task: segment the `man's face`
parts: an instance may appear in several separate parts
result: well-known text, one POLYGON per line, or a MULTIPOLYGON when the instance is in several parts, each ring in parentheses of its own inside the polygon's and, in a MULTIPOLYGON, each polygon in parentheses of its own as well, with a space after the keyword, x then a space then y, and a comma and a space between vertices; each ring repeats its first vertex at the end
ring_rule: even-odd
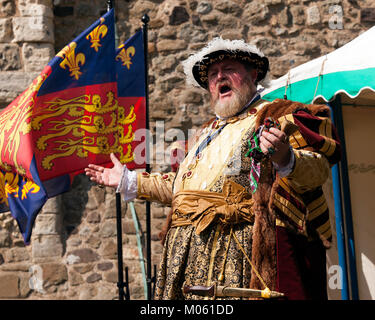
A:
POLYGON ((208 86, 211 97, 211 106, 216 114, 221 117, 229 117, 234 115, 241 110, 254 94, 256 90, 254 80, 257 74, 255 70, 248 71, 243 64, 237 61, 229 59, 224 60, 213 64, 209 67, 208 74, 208 86))

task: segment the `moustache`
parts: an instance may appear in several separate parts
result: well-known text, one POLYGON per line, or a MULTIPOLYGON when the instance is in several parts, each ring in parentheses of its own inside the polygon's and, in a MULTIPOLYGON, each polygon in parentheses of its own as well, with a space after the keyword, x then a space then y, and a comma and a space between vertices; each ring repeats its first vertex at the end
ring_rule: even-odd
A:
POLYGON ((216 84, 216 88, 218 91, 220 87, 227 86, 231 88, 232 90, 232 83, 230 81, 226 80, 223 80, 219 82, 216 84))

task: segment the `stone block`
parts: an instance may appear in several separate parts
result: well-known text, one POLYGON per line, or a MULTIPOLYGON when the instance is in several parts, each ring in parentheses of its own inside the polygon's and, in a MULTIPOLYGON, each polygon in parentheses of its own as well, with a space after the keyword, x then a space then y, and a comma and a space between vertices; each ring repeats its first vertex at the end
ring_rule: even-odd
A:
POLYGON ((184 83, 184 79, 180 77, 171 75, 170 77, 163 79, 163 82, 161 82, 160 86, 163 91, 168 92, 180 85, 184 83))
POLYGON ((15 1, 7 0, 0 0, 0 17, 6 17, 14 15, 15 13, 16 6, 15 1))
POLYGON ((67 260, 68 264, 85 263, 87 263, 99 260, 99 257, 97 253, 90 249, 86 248, 81 248, 83 249, 77 249, 72 251, 67 254, 67 260))
POLYGON ((124 252, 123 256, 125 260, 130 260, 139 259, 139 253, 137 248, 135 247, 131 247, 127 246, 124 248, 124 252))
POLYGON ((375 8, 362 8, 360 12, 360 18, 361 22, 374 23, 375 21, 375 8))
POLYGON ((182 24, 188 21, 189 21, 189 15, 185 7, 179 6, 175 6, 177 7, 174 7, 172 12, 169 18, 169 24, 174 26, 182 24))
POLYGON ((62 257, 63 248, 60 237, 60 235, 45 235, 43 236, 37 236, 32 238, 32 257, 34 261, 45 260, 53 260, 57 257, 62 257))
POLYGON ((99 204, 103 203, 105 201, 106 193, 106 189, 104 188, 100 188, 97 186, 93 187, 91 187, 89 191, 89 195, 95 197, 95 198, 99 204))
POLYGON ((103 242, 99 250, 99 252, 100 256, 106 259, 117 259, 117 245, 114 240, 110 240, 106 241, 103 241, 103 242))
POLYGON ((80 238, 76 237, 69 236, 69 237, 66 241, 67 246, 69 247, 73 246, 71 247, 76 247, 80 245, 81 245, 82 241, 80 238))
POLYGON ((94 273, 90 275, 86 278, 86 282, 89 283, 93 283, 98 281, 102 279, 102 276, 101 275, 97 273, 94 273))
POLYGON ((37 17, 13 17, 13 26, 14 42, 35 42, 50 43, 54 43, 54 30, 53 19, 42 16, 37 17))
POLYGON ((285 9, 280 12, 279 17, 278 19, 281 25, 286 26, 290 26, 292 22, 293 17, 292 16, 290 12, 288 7, 285 8, 285 9))
POLYGON ((277 56, 281 55, 281 53, 280 49, 284 49, 284 46, 277 41, 272 39, 268 39, 264 37, 256 37, 258 38, 254 38, 249 42, 252 44, 256 45, 267 57, 270 56, 277 56))
POLYGON ((166 39, 160 41, 156 44, 157 50, 160 52, 177 51, 186 49, 187 48, 187 44, 185 41, 181 40, 174 40, 166 39))
POLYGON ((183 39, 189 43, 195 43, 204 42, 206 41, 208 36, 207 34, 203 28, 194 28, 189 24, 185 24, 181 29, 179 38, 183 39))
POLYGON ((116 226, 116 221, 112 220, 106 220, 101 226, 100 231, 100 235, 101 237, 106 238, 116 236, 117 231, 116 226))
POLYGON ((290 8, 290 12, 292 16, 292 18, 293 24, 300 25, 304 24, 305 22, 305 14, 304 7, 302 6, 291 6, 290 8))
POLYGON ((101 219, 100 220, 100 215, 98 211, 94 210, 96 211, 89 212, 87 216, 87 222, 90 223, 94 223, 92 224, 99 223, 101 219))
POLYGON ((164 21, 160 19, 152 19, 149 24, 149 29, 161 29, 164 25, 164 21))
POLYGON ((30 17, 44 16, 47 17, 52 18, 54 17, 53 12, 51 6, 47 6, 42 4, 30 3, 30 1, 24 0, 19 0, 18 5, 18 9, 20 13, 21 16, 30 17))
POLYGON ((106 273, 104 276, 104 280, 108 282, 115 283, 117 283, 118 279, 118 275, 117 271, 113 271, 106 273))
POLYGON ((95 299, 102 300, 113 300, 118 299, 118 296, 117 287, 113 285, 109 286, 100 285, 97 292, 95 299))
POLYGON ((90 300, 94 298, 96 296, 97 292, 97 288, 93 287, 89 286, 91 287, 84 287, 80 288, 79 295, 78 299, 81 300, 90 300))
POLYGON ((268 7, 264 4, 259 4, 259 2, 254 2, 254 1, 245 5, 244 10, 243 16, 242 18, 249 23, 251 22, 254 25, 258 25, 267 21, 270 15, 268 7))
POLYGON ((13 39, 12 20, 8 18, 3 18, 5 19, 0 19, 0 42, 11 42, 12 38, 13 39))
POLYGON ((27 274, 25 275, 20 277, 19 280, 19 297, 21 298, 25 298, 31 293, 32 289, 30 286, 30 278, 29 274, 27 274))
POLYGON ((98 200, 97 202, 96 198, 89 194, 91 193, 89 191, 87 202, 85 206, 85 209, 92 210, 97 209, 99 205, 98 200))
POLYGON ((95 235, 90 235, 86 242, 89 246, 95 249, 98 249, 100 247, 101 243, 101 239, 95 235))
POLYGON ((54 214, 52 213, 59 214, 61 211, 61 196, 56 196, 56 197, 48 199, 44 205, 42 211, 43 215, 45 213, 54 214))
POLYGON ((2 229, 0 231, 0 248, 3 247, 9 247, 11 243, 10 232, 8 230, 2 229))
POLYGON ((312 26, 319 24, 321 21, 320 13, 319 10, 318 6, 310 6, 306 11, 307 17, 306 21, 307 25, 312 26))
POLYGON ((44 288, 49 288, 47 287, 59 285, 67 281, 68 279, 68 275, 66 266, 62 264, 54 263, 50 263, 46 264, 39 265, 42 269, 42 274, 41 274, 43 281, 44 288))
POLYGON ((152 218, 156 219, 159 218, 163 218, 167 217, 165 215, 164 209, 163 207, 159 207, 153 206, 151 209, 152 218))
POLYGON ((200 1, 196 9, 197 13, 204 15, 210 13, 212 10, 212 5, 211 3, 206 1, 202 1, 201 3, 200 1))
POLYGON ((150 1, 142 0, 138 0, 134 2, 129 9, 129 11, 128 16, 133 17, 141 17, 146 13, 148 13, 151 18, 150 12, 154 11, 156 4, 155 4, 150 1))
MULTIPOLYGON (((24 63, 24 67, 26 72, 39 72, 43 70, 43 69, 54 56, 55 54, 54 48, 52 44, 24 43, 22 47, 22 54, 24 63)), ((47 200, 47 202, 54 199, 55 198, 47 200)))
POLYGON ((8 263, 1 266, 0 268, 2 271, 19 272, 29 272, 30 264, 30 262, 25 261, 27 262, 13 263, 8 263))
POLYGON ((36 73, 27 73, 16 71, 11 71, 7 72, 0 72, 0 103, 8 104, 13 101, 16 97, 28 87, 33 80, 38 74, 36 73))
POLYGON ((164 26, 166 27, 162 28, 158 34, 158 36, 159 40, 164 39, 176 39, 176 27, 172 26, 164 26))
POLYGON ((150 55, 156 52, 156 45, 154 43, 150 42, 148 42, 148 52, 150 55))
POLYGON ((213 11, 209 13, 209 14, 201 16, 200 19, 201 22, 207 27, 217 26, 219 19, 220 21, 220 15, 216 13, 218 12, 213 11))
POLYGON ((11 274, 1 274, 0 277, 0 298, 16 298, 18 297, 20 292, 19 289, 19 277, 15 275, 11 274))
POLYGON ((17 262, 26 261, 30 259, 30 255, 29 254, 28 249, 19 247, 14 247, 16 248, 12 248, 6 251, 6 261, 10 263, 17 262))
POLYGON ((240 16, 242 12, 242 10, 240 6, 234 1, 222 0, 217 0, 215 4, 215 9, 216 9, 225 14, 231 14, 235 16, 240 16))
POLYGON ((18 70, 22 67, 20 58, 19 49, 18 45, 12 44, 0 44, 0 71, 9 71, 18 70))
POLYGON ((111 270, 113 267, 113 263, 111 262, 101 262, 103 263, 98 263, 97 268, 98 270, 103 271, 111 270))
POLYGON ((127 235, 132 234, 136 234, 136 230, 134 224, 135 223, 131 220, 128 220, 123 222, 123 232, 127 235))
POLYGON ((34 226, 33 234, 36 235, 58 235, 61 228, 58 215, 52 214, 39 214, 36 219, 34 226))
POLYGON ((202 24, 199 16, 195 15, 192 15, 192 21, 193 25, 198 26, 202 26, 202 24))
POLYGON ((93 270, 94 268, 94 264, 92 263, 86 263, 88 264, 83 264, 75 266, 74 267, 74 271, 75 271, 81 274, 84 274, 93 270))
POLYGON ((69 277, 69 284, 72 286, 76 286, 80 285, 84 282, 83 277, 79 274, 75 272, 71 271, 70 271, 68 275, 69 277))

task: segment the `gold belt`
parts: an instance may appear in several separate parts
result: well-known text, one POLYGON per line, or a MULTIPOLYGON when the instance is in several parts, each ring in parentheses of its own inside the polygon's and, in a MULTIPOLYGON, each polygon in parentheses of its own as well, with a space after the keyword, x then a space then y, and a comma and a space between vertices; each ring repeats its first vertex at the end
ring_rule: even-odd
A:
POLYGON ((218 221, 224 224, 235 224, 246 221, 252 223, 254 222, 254 217, 252 212, 253 200, 248 192, 240 185, 231 181, 224 182, 222 193, 203 191, 182 191, 175 194, 172 201, 172 207, 173 211, 172 218, 172 227, 188 225, 194 225, 196 228, 196 233, 199 234, 209 226, 214 221, 218 221))

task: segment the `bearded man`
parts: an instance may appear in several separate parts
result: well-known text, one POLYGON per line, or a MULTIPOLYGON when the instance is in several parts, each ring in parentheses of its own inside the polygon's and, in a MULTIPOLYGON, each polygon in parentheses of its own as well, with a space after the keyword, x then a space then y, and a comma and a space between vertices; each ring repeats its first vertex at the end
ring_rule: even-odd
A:
POLYGON ((269 66, 268 59, 255 47, 240 40, 231 41, 215 38, 199 52, 189 57, 183 64, 188 83, 201 87, 209 92, 212 108, 217 116, 199 130, 177 172, 162 174, 137 173, 130 171, 111 155, 115 167, 108 169, 91 164, 85 171, 96 183, 117 188, 127 201, 136 198, 160 202, 173 208, 157 278, 155 299, 202 299, 198 291, 181 289, 195 286, 209 286, 213 284, 244 289, 275 290, 284 294, 286 299, 326 299, 326 271, 325 248, 329 246, 331 235, 327 204, 321 188, 328 177, 330 166, 339 161, 340 151, 335 132, 329 120, 329 108, 324 105, 307 105, 279 99, 269 102, 261 99, 256 86, 265 79, 269 66))

